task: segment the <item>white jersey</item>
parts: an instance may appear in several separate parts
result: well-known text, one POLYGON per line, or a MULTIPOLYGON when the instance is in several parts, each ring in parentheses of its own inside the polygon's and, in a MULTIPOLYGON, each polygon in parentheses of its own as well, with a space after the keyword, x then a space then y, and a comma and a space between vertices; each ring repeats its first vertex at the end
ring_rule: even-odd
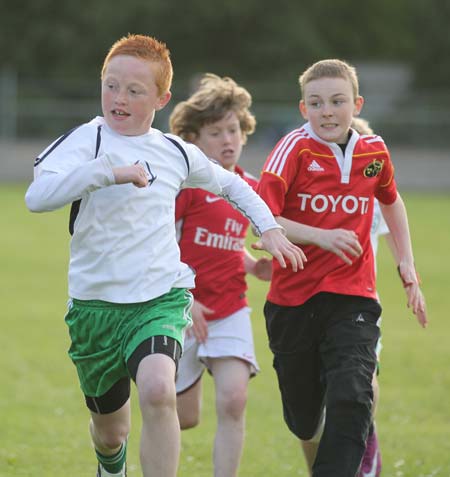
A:
POLYGON ((379 240, 380 236, 389 234, 389 230, 387 225, 382 215, 378 200, 374 200, 374 209, 372 222, 370 234, 371 243, 373 251, 374 258, 376 258, 379 240))
POLYGON ((35 161, 35 179, 27 191, 26 202, 30 210, 38 212, 54 210, 81 198, 70 247, 69 282, 69 297, 85 300, 95 299, 118 303, 144 302, 162 295, 174 287, 194 288, 194 275, 190 268, 180 261, 180 254, 175 234, 175 198, 182 187, 203 188, 230 201, 251 221, 257 233, 279 227, 266 205, 242 179, 210 161, 196 146, 186 143, 176 136, 166 135, 154 128, 142 136, 122 136, 110 129, 100 116, 56 140, 35 161), (148 172, 149 187, 138 188, 131 184, 116 185, 112 168, 131 165, 140 162, 148 172))

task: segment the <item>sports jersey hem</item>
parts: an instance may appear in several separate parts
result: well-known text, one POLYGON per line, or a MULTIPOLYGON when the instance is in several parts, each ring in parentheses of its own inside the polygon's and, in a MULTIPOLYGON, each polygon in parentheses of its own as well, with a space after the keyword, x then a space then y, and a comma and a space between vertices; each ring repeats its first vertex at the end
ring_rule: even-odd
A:
POLYGON ((272 303, 281 306, 298 306, 302 305, 315 296, 321 292, 337 294, 338 295, 352 296, 368 298, 378 301, 376 291, 372 292, 362 293, 360 289, 356 290, 348 289, 344 292, 340 289, 336 289, 327 287, 321 287, 314 290, 314 293, 306 295, 299 301, 292 302, 289 300, 281 300, 277 297, 275 297, 269 292, 267 296, 267 300, 272 303))
POLYGON ((98 294, 91 294, 80 292, 69 288, 69 295, 71 299, 83 302, 89 301, 94 302, 110 303, 115 306, 120 305, 129 305, 143 303, 153 300, 167 293, 173 288, 190 289, 196 285, 190 280, 183 279, 185 280, 175 280, 175 282, 170 282, 165 286, 160 287, 155 290, 153 288, 153 293, 127 296, 127 298, 121 297, 120 301, 113 301, 119 299, 113 296, 98 294))

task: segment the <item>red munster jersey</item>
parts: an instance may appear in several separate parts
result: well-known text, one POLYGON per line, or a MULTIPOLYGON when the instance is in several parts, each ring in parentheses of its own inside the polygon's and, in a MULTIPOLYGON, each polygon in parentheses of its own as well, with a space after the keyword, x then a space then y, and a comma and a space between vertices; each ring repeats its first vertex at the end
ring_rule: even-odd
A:
POLYGON ((383 204, 392 204, 397 196, 393 165, 383 140, 378 135, 360 136, 356 131, 352 132, 344 154, 339 145, 321 140, 308 124, 291 132, 281 139, 269 156, 264 167, 257 191, 269 206, 273 214, 301 223, 326 229, 341 228, 356 231, 364 253, 349 266, 334 254, 313 245, 302 246, 308 260, 303 271, 293 273, 289 268, 283 269, 273 260, 273 274, 268 300, 279 305, 294 306, 302 304, 311 297, 321 291, 376 298, 374 261, 370 238, 370 234, 375 196, 383 204))
MULTIPOLYGON (((244 260, 244 245, 249 222, 241 213, 220 197, 201 189, 184 189, 177 198, 176 205, 176 217, 182 261, 192 267, 196 273, 196 287, 192 291, 195 298, 204 305, 214 310, 213 314, 207 316, 208 321, 226 317, 247 305, 244 260)), ((235 172, 255 189, 257 180, 244 172, 240 167, 236 166, 235 172)))

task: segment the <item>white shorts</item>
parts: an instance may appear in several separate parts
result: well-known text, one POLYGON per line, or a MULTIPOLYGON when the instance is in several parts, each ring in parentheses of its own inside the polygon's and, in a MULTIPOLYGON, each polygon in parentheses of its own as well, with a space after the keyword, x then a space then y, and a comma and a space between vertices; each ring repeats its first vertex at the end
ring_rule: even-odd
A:
MULTIPOLYGON (((380 356, 382 348, 383 348, 381 340, 382 340, 381 333, 380 336, 377 342, 376 348, 375 350, 378 362, 379 360, 380 362, 380 356)), ((378 320, 377 325, 381 328, 382 317, 381 316, 378 320)))
POLYGON ((176 383, 176 389, 177 393, 183 392, 198 381, 205 369, 209 369, 208 358, 217 358, 234 357, 249 363, 251 376, 255 375, 259 370, 255 354, 250 316, 251 308, 244 307, 228 317, 218 320, 208 321, 208 337, 204 343, 198 343, 193 335, 185 338, 183 353, 179 362, 176 383))

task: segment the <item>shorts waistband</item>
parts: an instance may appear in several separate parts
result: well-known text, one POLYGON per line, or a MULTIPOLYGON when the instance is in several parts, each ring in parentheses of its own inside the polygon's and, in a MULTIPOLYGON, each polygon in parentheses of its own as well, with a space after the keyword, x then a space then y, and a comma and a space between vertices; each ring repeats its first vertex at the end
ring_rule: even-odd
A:
POLYGON ((70 298, 69 302, 81 307, 102 309, 115 308, 115 309, 120 308, 130 309, 145 306, 162 298, 168 296, 173 296, 173 294, 184 292, 188 289, 182 288, 172 288, 166 293, 162 295, 149 300, 143 302, 125 303, 120 303, 110 302, 102 300, 82 300, 74 298, 70 298))
POLYGON ((133 308, 138 307, 144 305, 152 300, 146 302, 130 303, 118 303, 110 302, 99 300, 81 300, 73 298, 70 301, 74 304, 80 307, 93 308, 103 309, 110 308, 133 308))

